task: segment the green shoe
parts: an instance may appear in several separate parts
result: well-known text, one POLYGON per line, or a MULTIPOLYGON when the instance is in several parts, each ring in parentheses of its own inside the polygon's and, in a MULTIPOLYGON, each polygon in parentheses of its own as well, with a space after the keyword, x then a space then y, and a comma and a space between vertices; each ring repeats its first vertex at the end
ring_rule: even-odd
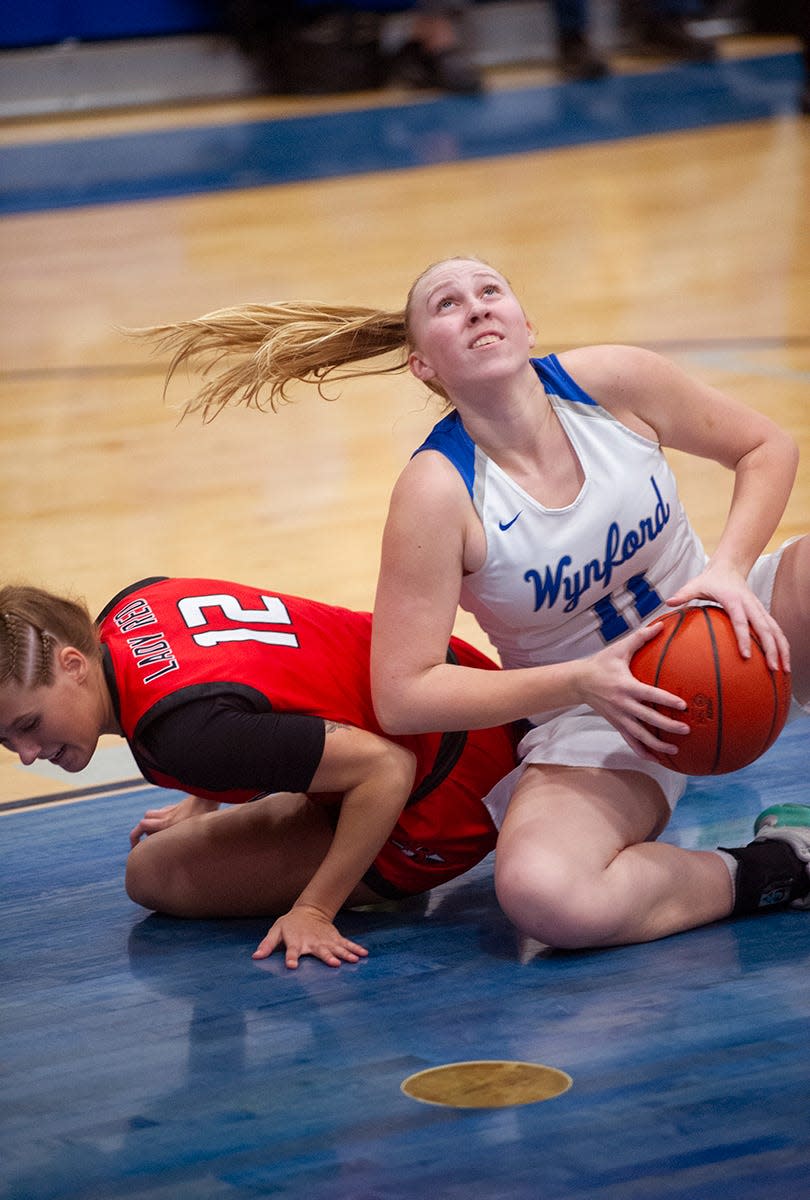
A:
POLYGON ((757 835, 763 826, 773 828, 783 828, 788 827, 801 828, 810 826, 810 805, 795 803, 788 803, 775 805, 766 809, 757 817, 754 827, 754 831, 757 835))

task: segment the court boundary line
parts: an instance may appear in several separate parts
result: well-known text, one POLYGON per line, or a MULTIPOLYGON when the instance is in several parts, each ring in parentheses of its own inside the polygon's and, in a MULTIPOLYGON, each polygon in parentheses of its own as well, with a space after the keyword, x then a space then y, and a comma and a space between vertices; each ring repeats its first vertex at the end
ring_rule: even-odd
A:
POLYGON ((71 803, 112 793, 122 793, 141 790, 151 787, 148 780, 137 778, 102 784, 90 785, 72 790, 47 794, 39 797, 32 797, 0 802, 0 815, 24 809, 37 808, 58 804, 71 803))

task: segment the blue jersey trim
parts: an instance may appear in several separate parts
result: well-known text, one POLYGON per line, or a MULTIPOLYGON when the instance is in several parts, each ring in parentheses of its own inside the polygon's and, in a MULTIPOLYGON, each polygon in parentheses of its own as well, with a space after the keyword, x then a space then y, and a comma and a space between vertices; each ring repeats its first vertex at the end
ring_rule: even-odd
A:
MULTIPOLYGON (((465 429, 458 413, 453 411, 436 424, 426 439, 414 452, 412 457, 425 450, 436 450, 445 456, 458 470, 472 500, 475 475, 475 445, 465 429)), ((596 402, 581 389, 561 365, 554 353, 542 358, 530 360, 546 392, 568 400, 596 406, 596 402)))
POLYGON ((546 392, 571 401, 582 403, 597 407, 596 403, 572 378, 562 366, 555 354, 550 354, 542 358, 530 360, 543 385, 546 392))
POLYGON ((436 425, 423 443, 413 453, 412 457, 424 450, 435 450, 443 454, 458 470, 472 499, 475 469, 475 445, 465 429, 457 412, 453 411, 444 418, 436 425))

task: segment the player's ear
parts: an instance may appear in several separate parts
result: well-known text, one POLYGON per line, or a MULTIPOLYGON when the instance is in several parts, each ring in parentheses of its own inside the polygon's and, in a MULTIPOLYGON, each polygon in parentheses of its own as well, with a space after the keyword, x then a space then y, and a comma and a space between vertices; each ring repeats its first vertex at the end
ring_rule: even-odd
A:
POLYGON ((82 683, 86 679, 89 668, 87 657, 75 647, 68 645, 59 648, 56 656, 57 662, 61 669, 77 683, 82 683))
POLYGON ((422 382, 426 383, 436 378, 436 372, 422 356, 416 351, 412 351, 408 357, 408 365, 411 372, 415 377, 422 382))

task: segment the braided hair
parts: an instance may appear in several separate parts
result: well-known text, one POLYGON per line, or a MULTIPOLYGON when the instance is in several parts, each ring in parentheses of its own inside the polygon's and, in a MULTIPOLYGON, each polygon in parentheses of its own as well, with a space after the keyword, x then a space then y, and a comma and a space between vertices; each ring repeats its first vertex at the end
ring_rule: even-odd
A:
POLYGON ((26 687, 48 686, 54 680, 54 653, 58 645, 72 645, 90 658, 98 658, 100 651, 94 623, 87 608, 82 602, 60 597, 38 588, 24 585, 8 585, 0 588, 0 685, 10 681, 26 687))

